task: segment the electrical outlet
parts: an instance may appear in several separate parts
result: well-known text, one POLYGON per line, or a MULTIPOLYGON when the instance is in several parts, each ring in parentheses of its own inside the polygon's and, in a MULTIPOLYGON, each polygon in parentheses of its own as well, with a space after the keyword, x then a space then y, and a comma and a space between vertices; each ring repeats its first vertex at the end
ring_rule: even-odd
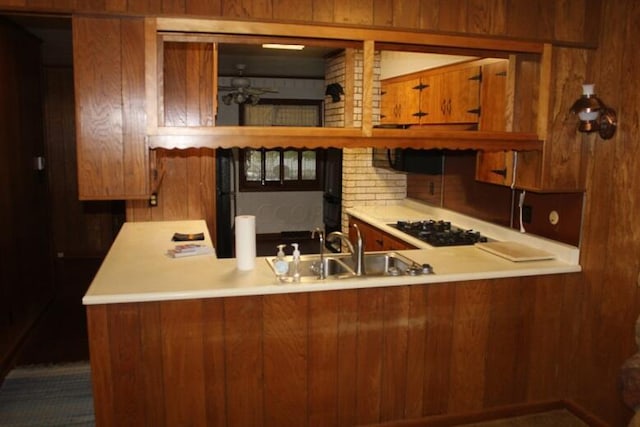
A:
POLYGON ((158 196, 156 192, 152 193, 148 200, 148 203, 150 207, 157 207, 158 205, 158 196))
POLYGON ((530 224, 532 221, 532 206, 528 205, 523 205, 522 208, 522 219, 523 223, 530 224))

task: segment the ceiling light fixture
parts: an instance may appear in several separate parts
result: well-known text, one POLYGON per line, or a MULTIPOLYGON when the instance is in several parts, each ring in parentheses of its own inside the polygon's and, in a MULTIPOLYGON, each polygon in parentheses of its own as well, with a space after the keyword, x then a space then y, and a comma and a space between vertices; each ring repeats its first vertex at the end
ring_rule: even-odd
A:
POLYGON ((574 103, 570 110, 570 112, 579 115, 578 131, 586 133, 597 131, 602 139, 611 139, 615 133, 617 126, 617 116, 615 110, 606 106, 595 94, 593 84, 583 84, 583 95, 574 103))
POLYGON ((261 44, 263 48, 273 49, 294 50, 301 50, 305 48, 305 46, 304 45, 294 44, 288 44, 270 43, 261 44))

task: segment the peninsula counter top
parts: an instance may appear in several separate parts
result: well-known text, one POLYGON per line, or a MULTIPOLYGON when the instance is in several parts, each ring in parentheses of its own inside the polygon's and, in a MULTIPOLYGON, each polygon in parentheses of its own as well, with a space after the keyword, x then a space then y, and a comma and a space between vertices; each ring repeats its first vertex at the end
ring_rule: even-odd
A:
POLYGON ((199 243, 212 247, 205 221, 199 220, 188 221, 130 222, 124 224, 83 299, 84 305, 160 301, 304 292, 448 282, 510 277, 556 274, 580 272, 580 265, 560 259, 524 262, 513 262, 471 246, 408 250, 399 252, 417 262, 431 264, 436 274, 415 276, 362 277, 301 283, 279 283, 264 257, 257 257, 254 270, 238 271, 235 259, 219 259, 213 254, 176 258, 169 257, 166 252, 180 243, 171 240, 174 233, 204 233, 205 239, 199 243))

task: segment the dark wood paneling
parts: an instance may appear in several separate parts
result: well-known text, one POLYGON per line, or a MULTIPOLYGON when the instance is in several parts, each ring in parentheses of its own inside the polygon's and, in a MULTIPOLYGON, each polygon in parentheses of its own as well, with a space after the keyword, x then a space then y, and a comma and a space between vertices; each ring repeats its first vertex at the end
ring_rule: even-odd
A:
POLYGON ((40 72, 40 43, 36 38, 7 22, 0 19, 0 115, 2 119, 0 130, 0 222, 3 227, 0 242, 0 377, 4 377, 10 367, 15 352, 31 327, 53 295, 53 273, 49 240, 49 212, 47 208, 47 172, 34 169, 35 156, 44 156, 42 100, 40 72))
POLYGON ((596 44, 599 25, 599 12, 602 0, 575 0, 559 2, 551 0, 524 3, 516 0, 457 0, 453 1, 429 0, 386 0, 382 1, 364 0, 337 1, 329 0, 310 0, 303 2, 288 0, 154 0, 138 1, 108 0, 81 1, 67 0, 0 0, 0 7, 34 10, 41 12, 72 13, 129 13, 153 15, 187 15, 251 19, 366 25, 501 36, 542 40, 558 40, 563 42, 596 44))
POLYGON ((123 161, 121 79, 122 71, 120 37, 121 31, 119 19, 110 19, 84 18, 73 21, 74 43, 74 80, 76 102, 78 158, 79 194, 81 199, 103 196, 114 198, 124 194, 123 169, 123 161))
POLYGON ((449 152, 445 158, 445 169, 443 195, 443 207, 485 220, 494 223, 508 226, 510 222, 511 208, 511 191, 509 187, 487 184, 475 181, 475 151, 449 152))
POLYGON ((90 339, 96 395, 98 426, 110 421, 116 426, 131 420, 147 425, 153 418, 160 425, 273 425, 282 426, 370 424, 442 414, 462 414, 512 405, 563 399, 560 392, 572 380, 559 369, 559 361, 567 361, 568 348, 560 344, 574 332, 562 325, 576 312, 565 296, 572 275, 537 277, 526 282, 519 278, 353 290, 98 306, 88 307, 90 339), (149 405, 153 398, 164 405, 149 405))
POLYGON ((46 67, 43 74, 44 108, 46 133, 47 159, 49 186, 53 253, 60 257, 101 257, 106 254, 124 219, 124 204, 116 201, 100 201, 82 202, 78 200, 75 125, 75 114, 73 80, 73 72, 71 68, 46 67))
POLYGON ((153 154, 155 169, 154 174, 162 178, 158 180, 157 196, 158 206, 150 207, 147 200, 133 200, 127 201, 127 212, 126 216, 128 221, 149 221, 191 219, 205 219, 212 239, 215 242, 216 231, 215 198, 215 151, 210 149, 188 149, 186 150, 155 150, 153 154))
POLYGON ((144 57, 143 53, 144 23, 143 19, 132 19, 73 17, 74 57, 74 76, 77 129, 78 187, 80 200, 110 200, 143 197, 148 196, 148 182, 147 151, 145 142, 146 114, 144 99, 144 57))

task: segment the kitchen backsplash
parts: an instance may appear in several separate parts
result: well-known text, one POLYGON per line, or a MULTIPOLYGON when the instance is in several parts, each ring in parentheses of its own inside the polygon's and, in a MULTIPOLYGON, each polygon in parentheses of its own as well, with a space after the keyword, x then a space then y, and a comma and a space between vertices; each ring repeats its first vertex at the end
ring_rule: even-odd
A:
MULTIPOLYGON (((516 229, 520 229, 518 204, 521 191, 502 186, 483 183, 476 181, 474 176, 475 166, 475 152, 449 152, 445 159, 445 172, 442 176, 411 174, 407 174, 407 197, 459 212, 482 220, 516 229)), ((576 246, 579 246, 582 217, 583 193, 534 193, 529 191, 525 193, 523 223, 526 232, 576 246)))

